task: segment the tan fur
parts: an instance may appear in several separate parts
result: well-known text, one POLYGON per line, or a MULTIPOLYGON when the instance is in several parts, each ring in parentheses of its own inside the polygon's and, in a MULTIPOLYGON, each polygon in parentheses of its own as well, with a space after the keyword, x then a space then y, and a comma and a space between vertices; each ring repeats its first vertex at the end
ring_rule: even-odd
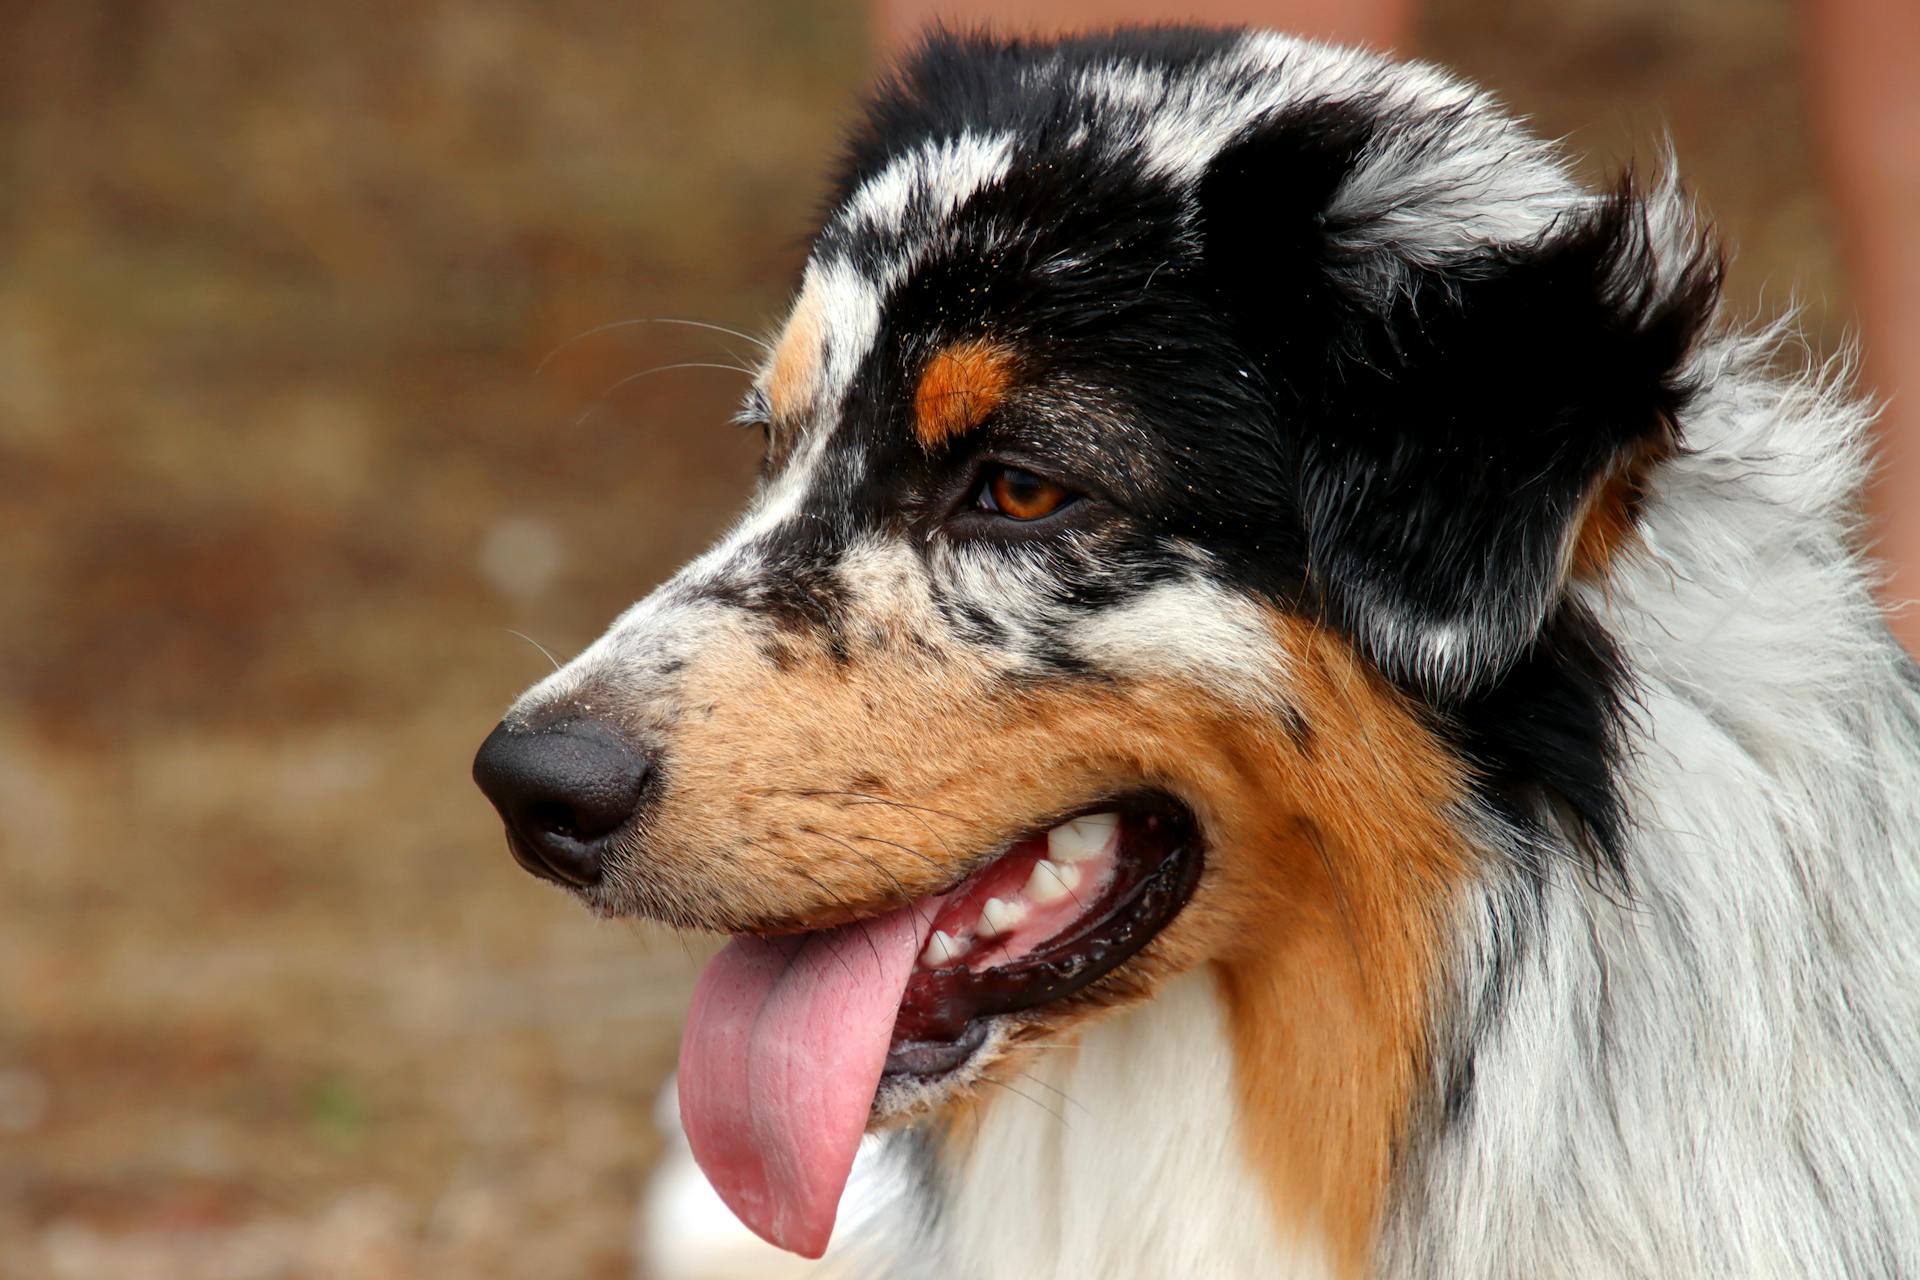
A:
POLYGON ((1340 642, 1304 624, 1286 623, 1288 649, 1295 655, 1300 709, 1313 732, 1308 755, 1274 754, 1271 734, 1247 741, 1241 751, 1261 782, 1233 792, 1234 814, 1215 816, 1217 827, 1244 834, 1243 852, 1222 869, 1233 873, 1239 927, 1214 957, 1228 1005, 1251 1155, 1269 1176, 1283 1215, 1318 1226, 1338 1263, 1350 1274, 1365 1273, 1396 1143, 1427 1054, 1424 1032, 1439 962, 1442 913, 1471 864, 1467 847, 1446 816, 1463 790, 1460 770, 1393 691, 1340 642))
POLYGON ((914 429, 923 446, 931 450, 978 426, 1003 400, 1013 382, 1013 357, 1005 347, 978 339, 956 342, 935 353, 923 368, 914 397, 914 429))
POLYGON ((1574 544, 1571 571, 1575 577, 1592 582, 1604 581, 1617 556, 1637 545, 1637 517, 1645 501, 1652 473, 1657 464, 1672 455, 1673 444, 1664 440, 1658 444, 1627 457, 1595 486, 1583 507, 1574 544))
POLYGON ((776 422, 789 422, 804 415, 817 390, 820 352, 823 339, 822 303, 815 290, 808 287, 799 298, 775 347, 766 388, 770 408, 776 422))
MULTIPOLYGON (((1163 978, 1207 962, 1217 966, 1232 1028, 1250 1157, 1269 1181, 1281 1220, 1315 1228, 1350 1269, 1364 1264, 1398 1132, 1426 1052, 1422 1030, 1435 978, 1439 917, 1469 859, 1447 816, 1464 788, 1460 770, 1393 690, 1332 635, 1275 614, 1273 668, 1292 672, 1294 706, 1306 727, 1175 679, 1021 684, 1000 680, 981 650, 941 642, 934 618, 868 616, 842 637, 839 655, 807 632, 777 636, 737 613, 683 677, 666 730, 665 785, 639 854, 651 888, 694 922, 726 929, 787 930, 839 922, 944 889, 1013 838, 1117 792, 1163 787, 1193 808, 1207 839, 1207 872, 1187 909, 1140 955, 1081 997, 1028 1015, 1015 1043, 1057 1044, 1068 1029, 1112 1005, 1148 997, 1163 978)), ((972 1120, 957 1113, 946 1132, 963 1143, 972 1120)), ((880 582, 868 599, 904 598, 880 582)), ((1018 1051, 994 1072, 1018 1070, 1018 1051)))

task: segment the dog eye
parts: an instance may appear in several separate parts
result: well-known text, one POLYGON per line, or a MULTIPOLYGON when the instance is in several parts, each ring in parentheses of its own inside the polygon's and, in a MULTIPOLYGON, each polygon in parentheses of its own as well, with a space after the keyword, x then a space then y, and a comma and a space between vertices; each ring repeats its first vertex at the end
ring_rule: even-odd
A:
POLYGON ((1054 512, 1072 501, 1077 495, 1050 480, 1031 472, 1016 467, 995 467, 988 472, 981 486, 975 505, 985 510, 993 511, 1018 521, 1038 520, 1054 512))

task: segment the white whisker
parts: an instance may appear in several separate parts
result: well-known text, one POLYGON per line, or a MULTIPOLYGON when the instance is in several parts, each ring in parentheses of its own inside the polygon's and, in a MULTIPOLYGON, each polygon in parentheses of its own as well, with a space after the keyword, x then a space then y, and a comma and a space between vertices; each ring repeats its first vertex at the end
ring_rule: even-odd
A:
POLYGON ((556 673, 562 669, 562 665, 550 650, 533 638, 521 632, 508 628, 507 634, 514 636, 528 643, 538 650, 552 665, 556 673))
POLYGON ((668 317, 646 317, 610 322, 587 329, 567 339, 548 352, 536 366, 534 372, 537 377, 562 352, 591 337, 618 329, 647 324, 672 324, 718 332, 747 342, 770 356, 772 350, 768 342, 736 329, 708 322, 668 317))

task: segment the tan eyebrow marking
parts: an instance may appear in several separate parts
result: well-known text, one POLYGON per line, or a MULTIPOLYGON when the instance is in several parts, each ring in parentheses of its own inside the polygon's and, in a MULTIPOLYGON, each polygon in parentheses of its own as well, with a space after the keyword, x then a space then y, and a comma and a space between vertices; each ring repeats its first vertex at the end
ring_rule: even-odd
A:
POLYGON ((1620 463, 1593 488, 1583 506, 1572 552, 1572 574, 1587 581, 1603 581, 1620 554, 1639 545, 1638 515, 1647 500, 1654 469, 1676 451, 1671 436, 1643 447, 1620 463))
POLYGON ((816 393, 823 336, 820 298, 817 291, 810 287, 802 293, 776 347, 766 390, 772 415, 777 421, 801 415, 816 393))
POLYGON ((922 370, 914 398, 914 430, 922 445, 930 450, 978 426, 1003 401, 1013 381, 1014 363, 1009 348, 979 338, 954 343, 936 352, 922 370))

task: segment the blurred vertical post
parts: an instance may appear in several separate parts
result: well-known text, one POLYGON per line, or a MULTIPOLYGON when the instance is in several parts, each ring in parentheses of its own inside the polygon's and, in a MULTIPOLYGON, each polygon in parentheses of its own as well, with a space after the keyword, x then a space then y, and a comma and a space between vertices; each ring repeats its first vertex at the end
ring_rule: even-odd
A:
MULTIPOLYGON (((1879 429, 1881 469, 1870 496, 1879 552, 1891 574, 1885 598, 1892 606, 1920 599, 1920 5, 1911 0, 1816 0, 1803 6, 1816 104, 1836 201, 1843 215, 1845 243, 1863 334, 1865 381, 1885 405, 1879 429)), ((1894 615, 1894 628, 1913 653, 1920 654, 1920 605, 1894 615)))

